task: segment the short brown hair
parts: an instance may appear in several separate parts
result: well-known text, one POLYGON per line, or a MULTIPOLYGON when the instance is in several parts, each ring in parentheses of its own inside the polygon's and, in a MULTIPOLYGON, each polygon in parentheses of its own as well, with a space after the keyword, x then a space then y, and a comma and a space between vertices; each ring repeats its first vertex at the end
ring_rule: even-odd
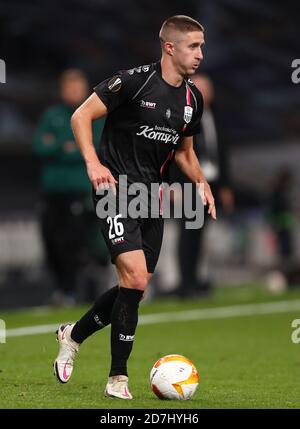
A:
POLYGON ((200 31, 204 33, 204 28, 199 22, 192 18, 188 16, 182 15, 176 15, 171 17, 164 21, 161 28, 159 35, 161 42, 166 42, 166 36, 173 30, 180 32, 185 33, 193 31, 200 31))

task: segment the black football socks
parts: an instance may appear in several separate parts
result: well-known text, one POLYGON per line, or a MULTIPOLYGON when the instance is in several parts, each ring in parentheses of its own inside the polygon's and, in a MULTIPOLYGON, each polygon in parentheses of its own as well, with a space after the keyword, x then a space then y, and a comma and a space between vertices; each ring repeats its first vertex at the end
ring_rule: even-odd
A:
POLYGON ((111 368, 109 376, 122 375, 127 375, 127 361, 130 355, 133 345, 134 337, 138 319, 138 311, 139 303, 143 295, 143 291, 135 289, 120 287, 118 295, 114 302, 111 314, 111 351, 112 359, 111 368))
POLYGON ((95 332, 103 328, 111 323, 111 319, 112 309, 115 301, 118 295, 119 290, 119 286, 117 285, 104 293, 96 300, 92 308, 88 310, 86 314, 75 324, 71 332, 71 339, 80 344, 87 338, 95 332))

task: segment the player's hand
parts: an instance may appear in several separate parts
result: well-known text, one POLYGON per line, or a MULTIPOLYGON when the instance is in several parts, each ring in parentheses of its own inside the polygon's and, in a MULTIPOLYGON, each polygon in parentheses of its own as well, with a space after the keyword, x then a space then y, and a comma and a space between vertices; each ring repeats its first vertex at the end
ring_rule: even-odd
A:
POLYGON ((92 184, 96 192, 100 189, 107 190, 111 187, 114 194, 116 194, 116 186, 117 182, 111 173, 109 169, 104 166, 98 161, 94 161, 87 164, 87 173, 92 184))
POLYGON ((217 219, 216 214, 215 200, 212 194, 211 189, 208 183, 206 181, 199 184, 198 185, 198 191, 204 205, 205 207, 208 203, 208 214, 215 220, 217 219))

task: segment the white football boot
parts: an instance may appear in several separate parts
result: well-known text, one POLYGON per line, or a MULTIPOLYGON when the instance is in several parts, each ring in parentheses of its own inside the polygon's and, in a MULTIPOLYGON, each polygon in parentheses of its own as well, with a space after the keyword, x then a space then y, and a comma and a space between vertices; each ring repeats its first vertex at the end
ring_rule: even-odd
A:
POLYGON ((65 325, 60 325, 57 331, 57 340, 59 343, 59 352, 57 357, 54 363, 54 374, 61 383, 67 383, 71 376, 73 371, 74 361, 76 354, 79 350, 79 344, 72 340, 70 335, 74 324, 69 324, 65 325))
POLYGON ((116 375, 118 376, 113 376, 109 377, 108 382, 106 386, 104 394, 108 397, 114 397, 122 399, 133 399, 133 398, 128 389, 128 377, 123 375, 116 375))

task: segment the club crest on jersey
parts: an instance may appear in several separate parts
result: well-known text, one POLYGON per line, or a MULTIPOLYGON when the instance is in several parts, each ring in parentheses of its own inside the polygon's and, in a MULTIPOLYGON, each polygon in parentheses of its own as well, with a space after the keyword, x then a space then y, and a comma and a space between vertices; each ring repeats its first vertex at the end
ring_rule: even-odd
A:
POLYGON ((171 110, 168 108, 166 111, 166 116, 168 120, 171 116, 171 110))
POLYGON ((120 90, 122 82, 120 76, 115 76, 111 78, 108 83, 108 89, 112 92, 116 92, 120 90))
POLYGON ((193 108, 190 106, 185 106, 184 111, 184 120, 187 124, 188 123, 191 121, 193 112, 193 108))

